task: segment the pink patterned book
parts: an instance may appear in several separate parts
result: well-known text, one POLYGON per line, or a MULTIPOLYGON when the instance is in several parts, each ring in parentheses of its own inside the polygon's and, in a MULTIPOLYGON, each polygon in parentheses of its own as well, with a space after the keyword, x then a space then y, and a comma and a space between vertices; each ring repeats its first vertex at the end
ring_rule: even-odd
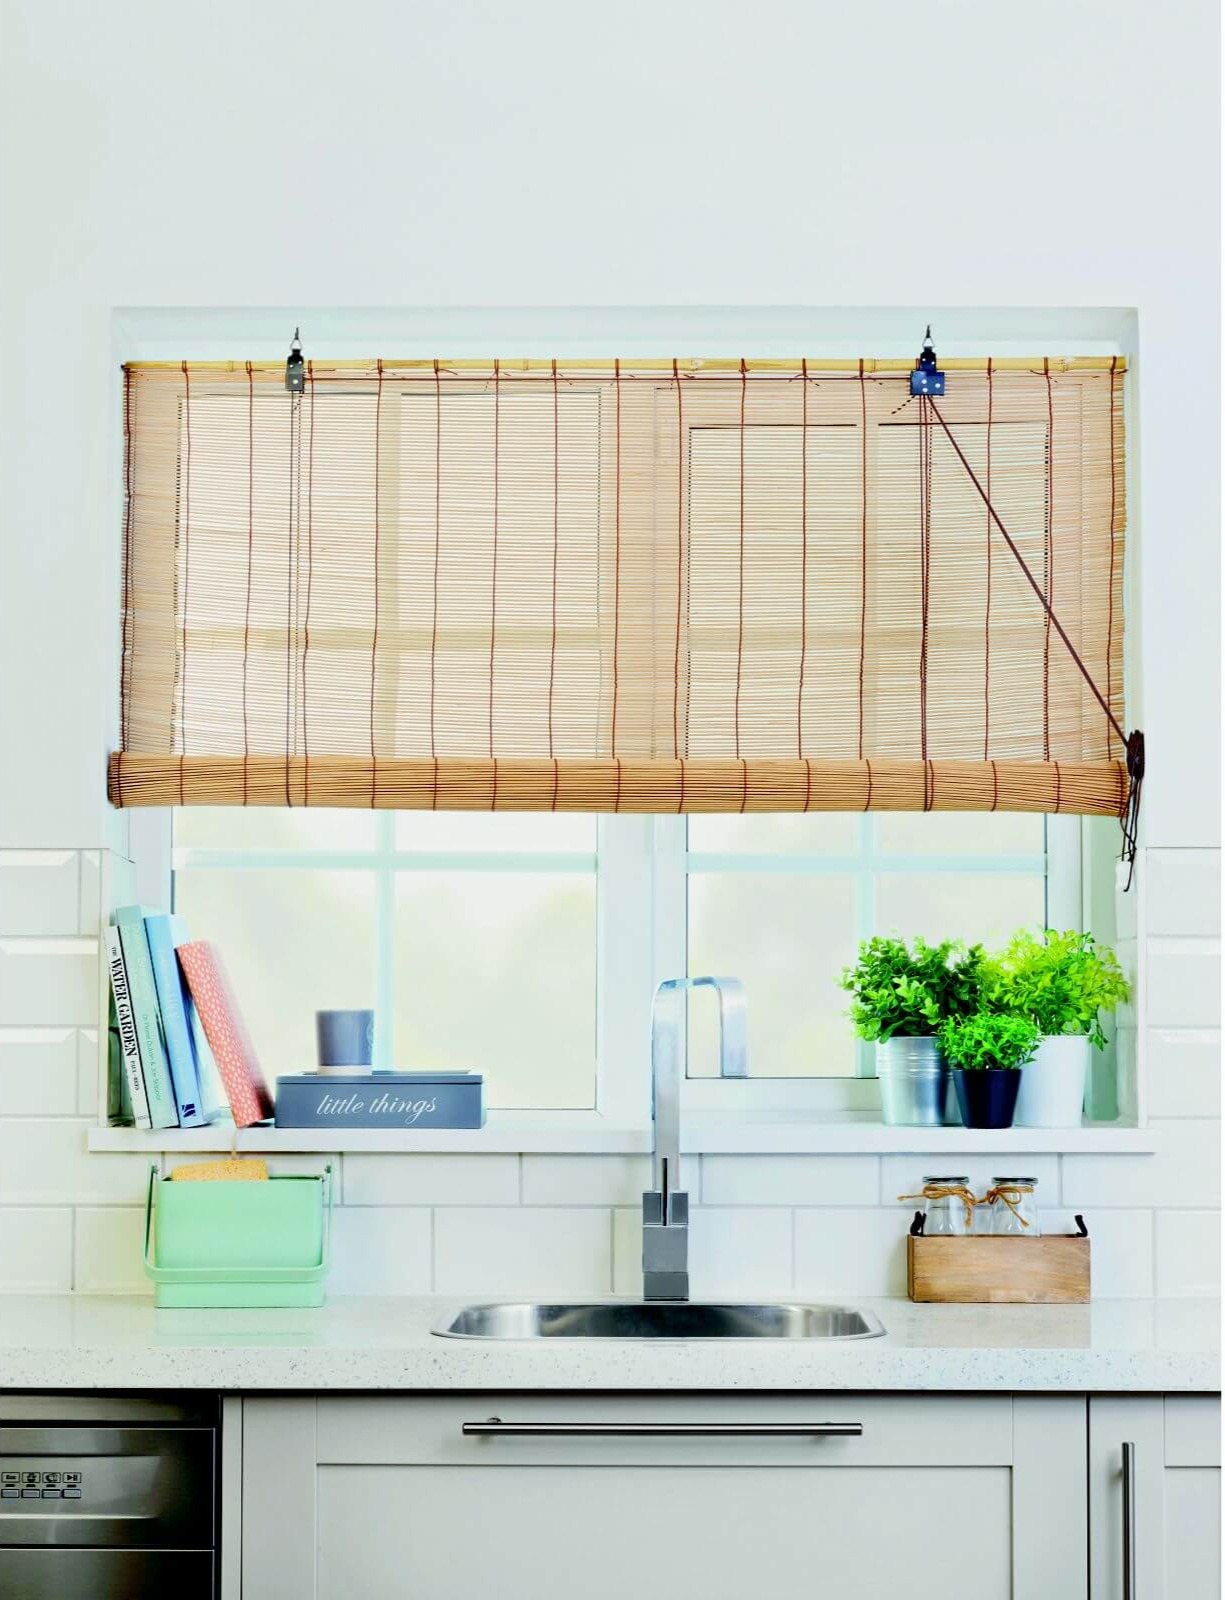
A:
POLYGON ((177 946, 177 954, 230 1104, 235 1125, 240 1129, 273 1117, 273 1102, 217 949, 207 940, 194 940, 177 946))

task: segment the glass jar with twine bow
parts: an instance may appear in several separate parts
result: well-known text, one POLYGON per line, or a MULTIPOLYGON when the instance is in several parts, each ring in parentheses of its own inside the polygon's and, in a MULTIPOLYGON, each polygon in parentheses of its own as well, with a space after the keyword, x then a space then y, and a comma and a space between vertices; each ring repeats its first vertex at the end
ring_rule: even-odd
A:
POLYGON ((924 1235, 928 1237, 943 1235, 959 1236, 973 1232, 974 1211, 978 1201, 968 1186, 968 1176, 926 1176, 920 1193, 898 1196, 899 1200, 924 1201, 924 1235))
POLYGON ((995 1176, 992 1181, 992 1186, 983 1197, 983 1204, 991 1207, 991 1233, 1002 1236, 1010 1235, 1038 1238, 1041 1231, 1035 1202, 1036 1178, 1023 1176, 995 1176))
POLYGON ((941 1236, 984 1235, 1039 1237, 1041 1231, 1034 1201, 1037 1180, 1031 1177, 999 1176, 993 1178, 991 1187, 981 1196, 974 1196, 965 1176, 925 1176, 919 1193, 898 1195, 899 1201, 924 1201, 924 1232, 925 1237, 941 1236), (977 1213, 980 1207, 985 1208, 981 1221, 977 1213))

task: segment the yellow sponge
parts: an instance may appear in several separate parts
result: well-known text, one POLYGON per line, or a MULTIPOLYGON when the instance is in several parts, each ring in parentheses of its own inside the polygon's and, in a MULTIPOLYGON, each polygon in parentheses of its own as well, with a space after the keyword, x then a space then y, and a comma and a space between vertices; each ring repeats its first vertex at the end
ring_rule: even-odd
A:
POLYGON ((237 1180, 260 1181, 269 1179, 266 1162, 259 1158, 227 1158, 227 1159, 178 1167, 168 1176, 175 1181, 233 1181, 237 1180))

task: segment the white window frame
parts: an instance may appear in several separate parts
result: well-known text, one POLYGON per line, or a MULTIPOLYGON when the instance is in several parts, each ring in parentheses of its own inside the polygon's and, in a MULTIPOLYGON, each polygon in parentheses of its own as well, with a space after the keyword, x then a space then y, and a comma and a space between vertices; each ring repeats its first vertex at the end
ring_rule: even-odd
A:
MULTIPOLYGON (((533 1132, 576 1132, 643 1131, 650 1125, 649 1029, 651 998, 658 982, 686 972, 686 823, 682 817, 600 816, 597 825, 597 978, 595 1104, 583 1109, 522 1108, 495 1113, 502 1128, 523 1130, 524 1148, 530 1148, 533 1132)), ((840 1076, 826 1078, 686 1079, 682 1103, 688 1111, 835 1118, 849 1113, 869 1116, 880 1104, 875 1078, 840 1076)), ((248 852, 261 865, 274 855, 286 864, 326 867, 342 860, 377 872, 376 1011, 389 1018, 392 1004, 390 942, 385 936, 393 910, 391 867, 420 864, 445 871, 446 852, 398 852, 394 845, 395 814, 382 811, 377 818, 381 849, 351 852, 304 851, 248 852)), ((1053 816, 1046 821, 1046 922, 1061 927, 1082 925, 1084 887, 1081 819, 1053 816)), ((140 901, 156 905, 171 904, 173 866, 171 809, 137 809, 130 813, 130 846, 140 901)), ((862 871, 862 857, 789 855, 715 857, 697 854, 692 863, 703 870, 768 870, 774 872, 852 872, 860 879, 860 925, 870 921, 871 907, 861 902, 872 870, 862 871)), ((955 871, 1034 871, 1035 859, 1029 856, 905 857, 890 855, 884 859, 890 871, 934 871, 955 860, 955 871)), ((219 865, 224 865, 225 851, 185 852, 219 865)), ((547 871, 551 859, 534 852, 534 864, 547 871)), ((493 852, 481 865, 497 867, 498 856, 493 852)), ((869 817, 862 825, 869 839, 873 823, 869 817)))

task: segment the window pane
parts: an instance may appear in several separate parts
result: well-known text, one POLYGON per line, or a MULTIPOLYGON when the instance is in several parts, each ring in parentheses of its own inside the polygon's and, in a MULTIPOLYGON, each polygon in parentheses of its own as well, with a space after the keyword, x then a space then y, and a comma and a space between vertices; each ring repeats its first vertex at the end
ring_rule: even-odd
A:
POLYGON ((373 811, 317 808, 233 807, 185 807, 174 811, 173 834, 175 848, 214 848, 228 850, 364 850, 374 846, 376 816, 373 811))
POLYGON ((1044 919, 1044 880, 1041 875, 964 872, 933 874, 882 874, 877 881, 877 930, 885 935, 922 936, 934 942, 948 937, 999 944, 1020 926, 1040 927, 1044 919))
POLYGON ((469 1070, 484 1073, 489 1107, 589 1108, 595 1104, 596 997, 596 887, 594 874, 407 872, 397 877, 395 989, 396 998, 395 1065, 403 1069, 469 1070))
POLYGON ((314 1070, 316 1062, 314 1014, 317 1009, 371 1007, 374 1003, 374 875, 349 871, 181 869, 175 873, 175 910, 182 916, 190 936, 216 942, 270 1086, 276 1074, 314 1070))
POLYGON ((770 853, 840 855, 853 853, 858 846, 860 820, 858 814, 829 812, 801 814, 693 815, 688 818, 688 849, 693 852, 770 853))
MULTIPOLYGON (((753 1077, 827 1076, 854 1075, 856 1059, 855 1041, 845 1013, 848 1001, 834 980, 855 953, 854 881, 850 876, 737 873, 693 874, 688 882, 689 975, 736 975, 745 981, 748 1003, 749 1071, 753 1077)), ((712 998, 699 994, 690 1006, 689 1075, 712 1076, 718 1071, 717 1006, 712 998)))
POLYGON ((399 850, 497 852, 524 851, 594 853, 596 849, 596 816, 570 813, 478 813, 419 811, 396 814, 396 845, 399 850))
POLYGON ((963 813, 920 812, 916 813, 879 813, 874 819, 878 851, 905 854, 973 854, 996 855, 1026 854, 1043 855, 1045 847, 1044 818, 1041 814, 996 812, 971 812, 963 813))

